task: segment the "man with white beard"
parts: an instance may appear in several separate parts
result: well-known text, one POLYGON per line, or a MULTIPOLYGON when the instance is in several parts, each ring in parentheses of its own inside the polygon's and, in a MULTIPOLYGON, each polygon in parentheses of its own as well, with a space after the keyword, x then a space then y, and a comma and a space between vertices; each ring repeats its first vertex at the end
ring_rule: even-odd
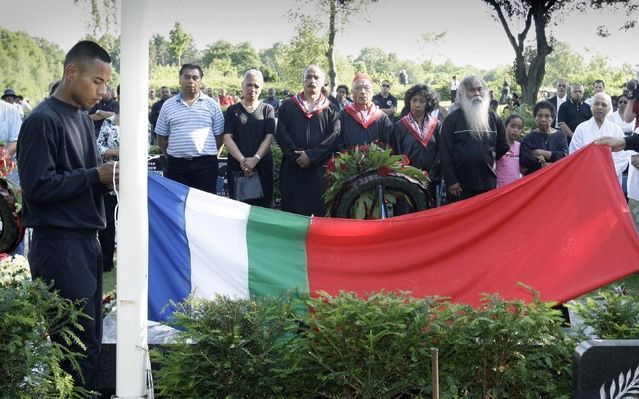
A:
POLYGON ((501 158, 510 148, 507 140, 503 123, 495 113, 489 110, 489 96, 486 82, 477 76, 469 76, 460 83, 457 94, 458 108, 447 116, 442 125, 440 155, 444 178, 448 189, 447 203, 451 203, 477 195, 495 188, 496 184, 495 164, 497 159, 501 158))

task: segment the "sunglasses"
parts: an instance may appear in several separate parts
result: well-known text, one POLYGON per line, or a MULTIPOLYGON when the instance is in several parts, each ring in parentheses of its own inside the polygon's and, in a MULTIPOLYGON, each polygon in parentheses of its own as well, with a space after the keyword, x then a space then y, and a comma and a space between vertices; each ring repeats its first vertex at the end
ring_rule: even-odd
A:
POLYGON ((390 85, 386 84, 382 84, 382 87, 390 87, 390 85))
POLYGON ((625 101, 618 101, 618 104, 626 104, 629 102, 625 101))

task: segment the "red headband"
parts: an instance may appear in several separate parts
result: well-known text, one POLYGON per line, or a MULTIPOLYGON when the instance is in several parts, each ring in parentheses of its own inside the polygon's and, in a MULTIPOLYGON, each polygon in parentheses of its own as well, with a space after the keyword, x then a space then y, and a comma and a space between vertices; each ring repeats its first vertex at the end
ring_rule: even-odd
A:
POLYGON ((366 80, 373 84, 373 81, 369 74, 361 73, 357 73, 354 77, 352 82, 354 82, 358 80, 366 80))

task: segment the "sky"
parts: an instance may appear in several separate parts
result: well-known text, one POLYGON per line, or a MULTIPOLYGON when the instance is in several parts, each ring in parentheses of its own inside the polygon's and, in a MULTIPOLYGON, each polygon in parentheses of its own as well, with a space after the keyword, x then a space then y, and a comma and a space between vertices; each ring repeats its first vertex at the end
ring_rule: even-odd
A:
MULTIPOLYGON (((512 64, 514 53, 499 22, 493 19, 489 7, 479 0, 380 0, 363 13, 353 16, 336 38, 337 53, 356 57, 360 49, 366 47, 379 47, 388 52, 394 52, 402 59, 444 61, 449 59, 456 65, 473 65, 485 69, 512 64), (429 32, 446 32, 445 38, 436 46, 424 48, 418 38, 429 32)), ((294 34, 295 22, 287 18, 287 10, 299 3, 294 0, 272 0, 266 1, 244 0, 153 0, 150 6, 150 31, 167 37, 176 20, 194 37, 197 47, 203 49, 206 45, 222 39, 235 43, 249 41, 258 49, 271 47, 277 41, 287 42, 294 34)), ((0 0, 0 27, 14 31, 21 30, 59 44, 66 51, 87 32, 88 0, 75 5, 73 0, 0 0)), ((639 29, 626 33, 615 31, 627 18, 623 12, 607 12, 574 13, 553 29, 558 39, 569 43, 573 50, 586 55, 597 53, 609 57, 611 63, 616 66, 626 63, 634 65, 639 64, 635 45, 628 47, 624 42, 636 41, 639 29), (608 25, 614 33, 609 39, 596 36, 596 25, 608 25)), ((309 0, 304 10, 313 11, 314 0, 309 0)))

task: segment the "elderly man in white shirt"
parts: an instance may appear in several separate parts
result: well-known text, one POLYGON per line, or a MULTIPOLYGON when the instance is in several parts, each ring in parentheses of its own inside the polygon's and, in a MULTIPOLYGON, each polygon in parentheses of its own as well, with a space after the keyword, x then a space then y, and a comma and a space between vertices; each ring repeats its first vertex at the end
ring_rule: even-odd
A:
MULTIPOLYGON (((612 107, 611 97, 605 93, 596 93, 592 98, 592 104, 591 109, 593 116, 588 120, 578 125, 573 135, 569 148, 570 154, 604 136, 622 138, 624 137, 624 133, 620 127, 606 118, 609 111, 612 107)), ((621 185, 623 171, 628 167, 630 156, 630 152, 626 151, 612 153, 613 163, 621 185)))

